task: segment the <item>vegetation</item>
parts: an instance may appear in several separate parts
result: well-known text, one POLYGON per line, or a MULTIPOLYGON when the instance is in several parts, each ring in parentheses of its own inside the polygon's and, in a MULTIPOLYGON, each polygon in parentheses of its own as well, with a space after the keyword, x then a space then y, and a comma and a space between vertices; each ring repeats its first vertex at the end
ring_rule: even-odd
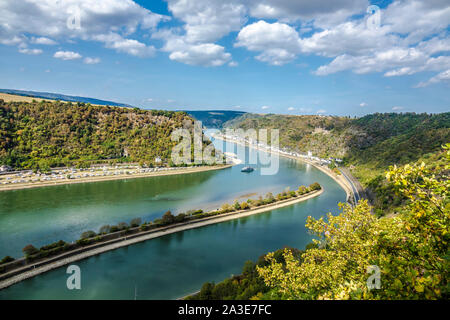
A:
MULTIPOLYGON (((269 266, 264 254, 256 262, 248 261, 244 264, 241 275, 234 276, 223 281, 217 284, 206 282, 202 287, 199 293, 187 297, 186 300, 238 300, 261 299, 270 291, 270 287, 267 286, 257 272, 257 268, 269 266)), ((285 265, 284 254, 285 250, 291 253, 297 259, 301 259, 301 255, 305 252, 294 248, 286 247, 287 248, 277 250, 274 254, 274 259, 280 264, 285 265)))
POLYGON ((185 112, 179 112, 135 109, 104 106, 95 106, 88 104, 44 101, 38 102, 5 102, 0 99, 0 164, 5 164, 18 169, 31 169, 47 171, 52 167, 69 166, 88 167, 90 163, 106 161, 137 162, 151 166, 155 165, 155 158, 158 157, 163 161, 157 165, 169 164, 172 147, 178 143, 171 140, 171 134, 174 129, 182 127, 192 120, 185 112))
MULTIPOLYGON (((310 150, 315 156, 324 157, 343 158, 345 165, 352 168, 352 172, 367 190, 370 201, 380 216, 397 210, 404 199, 398 198, 395 201, 391 195, 392 187, 383 177, 383 173, 391 164, 402 165, 416 161, 432 162, 435 153, 440 151, 441 146, 450 141, 450 112, 438 114, 392 113, 381 114, 377 113, 358 118, 322 116, 265 115, 247 114, 226 123, 224 127, 239 128, 246 130, 263 128, 280 130, 280 146, 293 151, 305 153, 310 150)), ((336 163, 332 162, 331 169, 337 172, 334 167, 336 163)))
POLYGON ((283 250, 280 260, 280 250, 265 255, 265 264, 259 263, 255 266, 257 274, 237 276, 220 283, 220 290, 214 291, 216 286, 206 283, 200 293, 192 298, 221 298, 228 297, 232 299, 250 298, 243 292, 248 292, 253 299, 448 299, 450 292, 449 281, 450 202, 448 198, 450 190, 450 144, 447 144, 437 163, 429 164, 419 162, 400 167, 392 166, 385 174, 387 181, 391 183, 393 192, 403 200, 401 214, 379 218, 371 213, 371 208, 366 200, 362 200, 353 208, 347 204, 341 204, 341 213, 336 216, 330 214, 325 218, 316 219, 308 217, 306 225, 317 238, 313 240, 314 244, 299 255, 291 250, 283 250), (380 269, 380 288, 369 288, 368 281, 371 275, 368 270, 380 269), (264 285, 259 282, 262 278, 264 285))
POLYGON ((0 265, 3 264, 14 261, 15 259, 9 256, 5 256, 1 261, 0 259, 0 265))

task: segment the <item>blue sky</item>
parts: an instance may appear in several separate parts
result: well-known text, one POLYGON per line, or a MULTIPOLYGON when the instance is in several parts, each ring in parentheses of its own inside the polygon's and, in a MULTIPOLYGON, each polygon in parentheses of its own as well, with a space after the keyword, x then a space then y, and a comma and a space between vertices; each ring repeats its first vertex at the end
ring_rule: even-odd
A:
POLYGON ((449 85, 450 76, 449 37, 450 6, 447 1, 393 1, 337 0, 331 5, 328 1, 246 0, 215 1, 211 0, 128 1, 116 0, 89 1, 28 0, 23 2, 8 0, 0 5, 0 66, 3 76, 0 80, 0 88, 55 92, 118 101, 145 108, 176 109, 224 109, 266 113, 350 115, 357 116, 375 112, 445 112, 450 110, 449 85), (367 22, 375 16, 366 13, 367 7, 374 4, 380 7, 380 24, 371 29, 367 22), (68 28, 67 19, 79 17, 80 29, 68 28))

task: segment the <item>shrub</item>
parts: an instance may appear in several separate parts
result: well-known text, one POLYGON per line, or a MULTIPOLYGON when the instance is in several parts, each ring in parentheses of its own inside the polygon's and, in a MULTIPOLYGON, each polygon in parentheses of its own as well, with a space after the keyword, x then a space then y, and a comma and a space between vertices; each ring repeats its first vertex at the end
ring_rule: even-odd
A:
POLYGON ((103 225, 99 230, 99 234, 106 234, 110 232, 111 232, 111 226, 109 225, 103 225))
POLYGON ((317 182, 315 182, 309 186, 309 188, 311 191, 320 190, 321 188, 320 184, 317 182))
POLYGON ((124 230, 128 228, 129 227, 127 223, 125 222, 119 222, 117 226, 118 230, 124 230))
POLYGON ((307 189, 306 187, 302 185, 302 187, 301 185, 298 189, 298 193, 299 195, 303 195, 303 194, 307 193, 307 189))
POLYGON ((52 249, 60 247, 62 247, 67 243, 62 240, 57 241, 59 242, 55 242, 51 244, 43 246, 40 249, 40 251, 43 251, 52 249))
POLYGON ((240 210, 241 208, 241 206, 237 200, 236 200, 234 204, 233 205, 234 209, 236 210, 240 210))
POLYGON ((242 204, 240 206, 242 210, 246 210, 251 208, 250 207, 248 203, 246 202, 242 202, 242 204))
POLYGON ((0 262, 0 264, 3 264, 14 261, 15 259, 9 256, 5 256, 0 262))
POLYGON ((175 222, 178 223, 182 222, 186 219, 186 215, 183 213, 178 214, 175 218, 175 222))
POLYGON ((80 239, 84 239, 91 238, 97 235, 96 234, 94 231, 90 230, 88 231, 83 232, 80 238, 80 239))
POLYGON ((22 251, 26 257, 36 253, 39 251, 32 245, 30 244, 26 246, 22 249, 22 251))
POLYGON ((172 214, 170 210, 166 212, 162 217, 162 222, 164 225, 171 224, 175 221, 175 218, 172 214))
POLYGON ((142 224, 141 218, 135 218, 130 221, 130 226, 133 227, 137 227, 142 224))
POLYGON ((197 210, 188 210, 186 214, 189 215, 194 215, 203 213, 203 210, 199 209, 197 210))
POLYGON ((225 213, 233 211, 233 210, 232 206, 227 203, 226 203, 221 206, 221 210, 224 214, 225 213))
POLYGON ((110 230, 111 233, 119 231, 119 230, 118 226, 112 226, 111 225, 110 230))

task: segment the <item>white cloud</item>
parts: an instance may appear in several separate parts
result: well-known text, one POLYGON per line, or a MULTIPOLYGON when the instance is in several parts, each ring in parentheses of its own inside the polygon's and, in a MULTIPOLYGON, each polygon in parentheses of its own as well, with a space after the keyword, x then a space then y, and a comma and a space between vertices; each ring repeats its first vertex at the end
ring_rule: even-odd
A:
POLYGON ((323 109, 320 109, 315 113, 320 114, 325 114, 327 111, 323 109))
POLYGON ((293 111, 296 109, 294 107, 290 107, 289 106, 288 111, 293 111))
POLYGON ((360 102, 360 107, 366 107, 368 104, 366 102, 362 102, 361 104, 360 102))
POLYGON ((168 9, 172 12, 173 16, 185 22, 183 29, 186 31, 185 40, 190 43, 211 43, 223 37, 232 31, 238 31, 246 21, 246 7, 237 1, 209 0, 168 0, 168 9))
POLYGON ((314 33, 311 37, 301 39, 302 53, 312 53, 334 58, 329 64, 321 66, 314 73, 318 75, 326 75, 346 70, 350 70, 358 74, 373 72, 383 72, 385 77, 404 76, 426 71, 442 71, 450 68, 450 57, 446 55, 435 55, 445 53, 450 50, 450 41, 446 35, 445 28, 449 26, 450 16, 450 6, 448 2, 440 0, 431 1, 417 0, 409 1, 395 1, 384 10, 381 10, 382 24, 377 30, 371 30, 366 27, 363 19, 346 22, 329 29, 314 33))
POLYGON ((231 58, 231 54, 224 52, 225 48, 221 46, 215 44, 209 43, 204 44, 192 45, 187 45, 179 50, 173 52, 169 55, 169 59, 191 65, 208 66, 220 66, 228 62, 231 58))
POLYGON ((213 43, 201 43, 195 44, 187 42, 185 37, 174 33, 174 30, 163 30, 153 35, 154 38, 165 40, 165 44, 161 50, 169 53, 169 59, 190 65, 210 67, 214 67, 223 65, 231 60, 231 54, 226 52, 224 47, 213 43))
POLYGON ((231 54, 227 52, 224 47, 215 43, 218 40, 232 31, 238 31, 246 21, 246 8, 243 4, 233 0, 228 1, 216 0, 168 0, 168 7, 174 17, 185 23, 181 27, 177 27, 167 30, 161 30, 152 35, 153 38, 162 39, 165 43, 162 50, 169 53, 169 58, 176 61, 187 64, 210 67, 219 66, 229 63, 229 66, 237 66, 236 62, 231 61, 231 54))
POLYGON ((240 64, 236 63, 238 62, 232 61, 228 63, 228 66, 232 67, 236 67, 240 64))
POLYGON ((431 78, 427 81, 423 82, 421 82, 415 87, 425 87, 431 85, 429 84, 433 84, 443 82, 450 83, 450 69, 449 69, 442 72, 431 78))
POLYGON ((270 108, 270 106, 262 106, 261 109, 266 110, 270 108))
POLYGON ((88 64, 96 64, 100 63, 101 59, 99 58, 86 57, 83 61, 83 63, 88 64))
POLYGON ((154 56, 156 50, 154 46, 149 46, 143 43, 133 39, 128 39, 124 38, 118 34, 112 32, 108 34, 103 34, 94 36, 93 39, 99 41, 104 42, 106 47, 109 48, 114 49, 119 52, 123 52, 131 55, 144 58, 154 56))
POLYGON ((355 14, 363 13, 369 4, 368 0, 335 0, 331 1, 327 0, 301 1, 285 0, 248 0, 251 15, 258 18, 275 19, 286 21, 293 21, 300 20, 304 22, 313 21, 316 26, 323 27, 342 22, 349 17, 355 14))
POLYGON ((392 107, 392 110, 395 111, 399 111, 404 109, 404 107, 400 106, 396 106, 392 107))
POLYGON ((43 51, 40 49, 31 49, 24 47, 22 48, 20 48, 19 51, 21 53, 31 55, 37 55, 42 53, 43 51))
POLYGON ((244 47, 251 51, 257 51, 262 52, 255 58, 261 61, 266 62, 272 65, 283 65, 295 59, 300 50, 299 36, 296 30, 292 27, 286 24, 276 22, 271 24, 261 20, 243 28, 239 33, 237 37, 236 47, 244 47))
POLYGON ((31 40, 32 43, 42 45, 55 45, 58 43, 53 40, 49 38, 45 37, 32 37, 31 40))
POLYGON ((44 0, 34 0, 20 1, 9 0, 1 2, 0 7, 1 12, 0 19, 0 44, 17 45, 25 43, 47 44, 48 45, 56 43, 55 39, 67 41, 78 39, 90 41, 103 41, 107 47, 138 56, 147 56, 154 52, 154 48, 128 37, 139 29, 153 30, 159 22, 170 18, 152 12, 142 7, 130 0, 104 0, 100 1, 88 0, 66 1, 44 0), (74 6, 79 12, 80 29, 68 28, 67 21, 74 13, 74 6), (115 39, 110 42, 111 34, 115 35, 115 39), (29 40, 28 35, 33 35, 29 40))
POLYGON ((82 54, 81 56, 79 53, 71 51, 56 51, 53 57, 56 58, 64 60, 71 60, 78 59, 82 58, 82 54))

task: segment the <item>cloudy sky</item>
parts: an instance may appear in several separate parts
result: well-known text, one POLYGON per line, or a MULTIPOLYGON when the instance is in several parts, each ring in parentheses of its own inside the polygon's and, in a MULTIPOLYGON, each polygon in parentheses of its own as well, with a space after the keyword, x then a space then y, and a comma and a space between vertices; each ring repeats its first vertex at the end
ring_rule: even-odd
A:
POLYGON ((2 73, 0 88, 7 88, 53 92, 112 100, 146 108, 185 109, 229 109, 266 113, 360 115, 375 112, 441 112, 450 110, 450 39, 449 35, 450 2, 446 0, 369 1, 365 0, 155 0, 148 1, 113 0, 1 0, 0 5, 0 66, 2 73))

